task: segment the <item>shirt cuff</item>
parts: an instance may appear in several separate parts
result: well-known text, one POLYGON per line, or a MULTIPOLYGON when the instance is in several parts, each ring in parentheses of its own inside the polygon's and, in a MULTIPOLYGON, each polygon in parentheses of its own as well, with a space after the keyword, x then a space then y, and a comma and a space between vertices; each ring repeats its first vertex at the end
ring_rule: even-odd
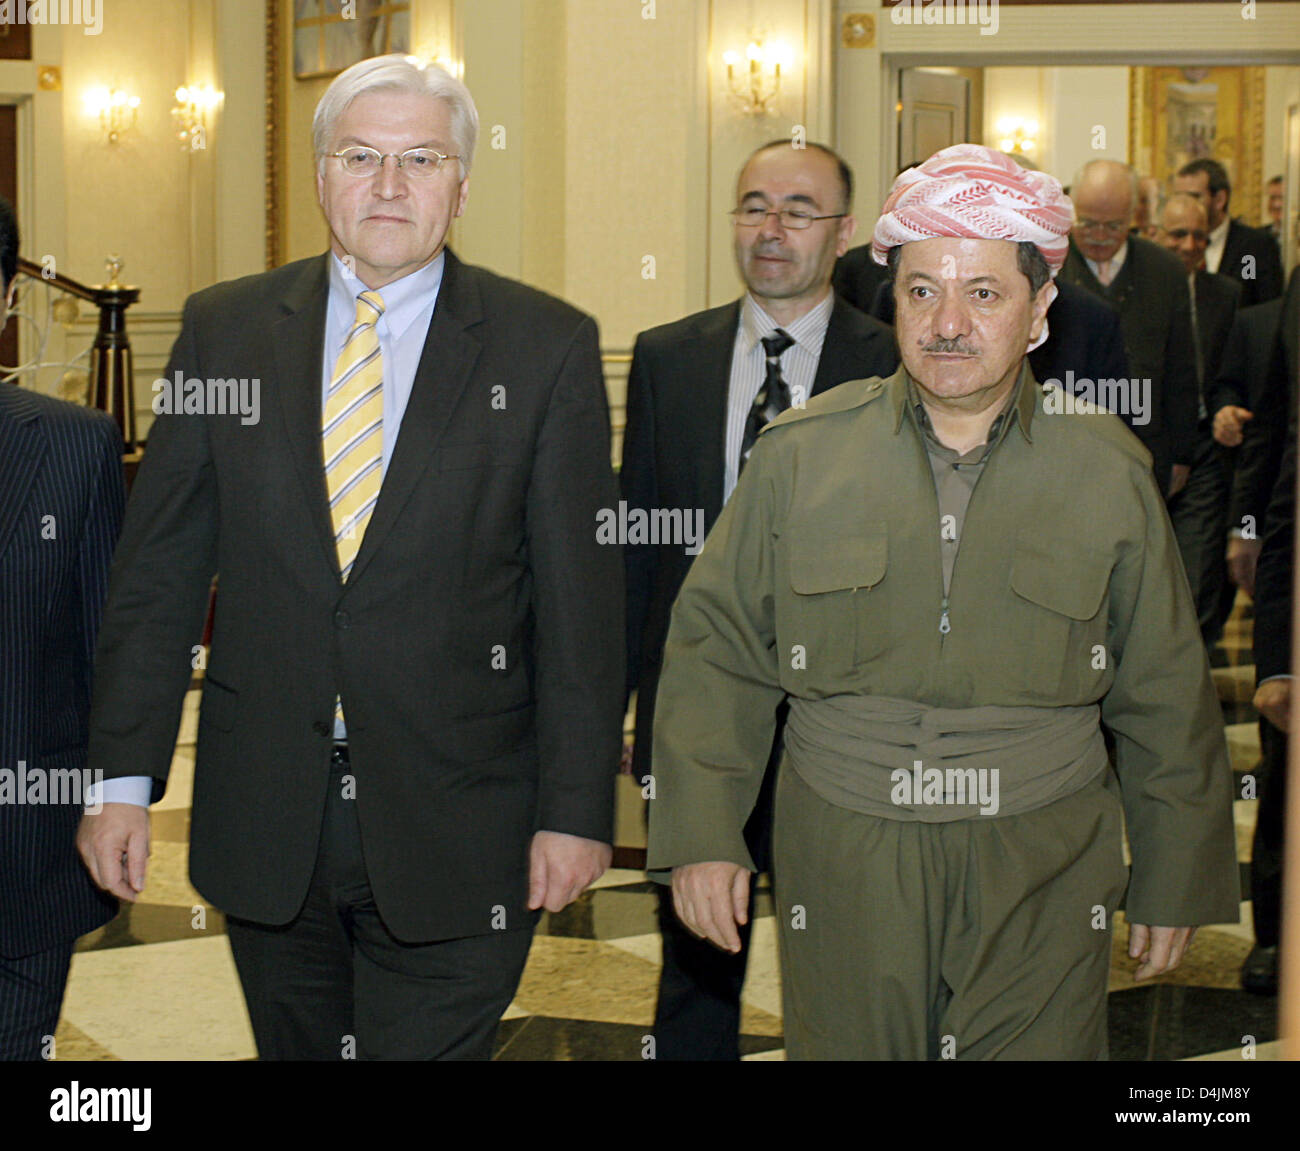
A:
POLYGON ((85 805, 86 809, 99 809, 103 803, 126 803, 147 808, 150 804, 153 781, 148 775, 116 778, 94 783, 87 788, 85 805))
POLYGON ((1257 687, 1261 686, 1265 683, 1275 680, 1284 679, 1290 679, 1294 677, 1289 673, 1278 673, 1264 678, 1258 681, 1257 687))

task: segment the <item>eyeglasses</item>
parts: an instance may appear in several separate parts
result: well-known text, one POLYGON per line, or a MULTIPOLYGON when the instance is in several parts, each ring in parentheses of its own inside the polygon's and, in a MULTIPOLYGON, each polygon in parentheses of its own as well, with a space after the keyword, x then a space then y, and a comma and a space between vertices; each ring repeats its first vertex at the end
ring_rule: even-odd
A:
POLYGON ((1076 223, 1080 231, 1103 231, 1110 235, 1118 235, 1128 230, 1129 224, 1128 220, 1118 220, 1102 221, 1080 218, 1076 223))
POLYGON ((374 176, 382 170, 384 162, 390 155, 397 161, 397 167, 413 177, 426 178, 434 176, 441 168, 445 161, 461 157, 449 156, 427 148, 414 148, 399 154, 383 154, 373 148, 362 146, 355 146, 327 155, 341 160, 343 170, 350 175, 363 178, 374 176))
POLYGON ((1208 242, 1208 235, 1205 231, 1180 228, 1175 229, 1168 229, 1165 233, 1168 237, 1176 241, 1181 241, 1190 236, 1198 243, 1208 242))
POLYGON ((738 225, 749 227, 762 225, 769 215, 777 215, 783 228, 791 230, 801 230, 809 228, 815 220, 843 218, 849 213, 817 215, 798 209, 765 209, 757 206, 736 208, 729 213, 738 225))

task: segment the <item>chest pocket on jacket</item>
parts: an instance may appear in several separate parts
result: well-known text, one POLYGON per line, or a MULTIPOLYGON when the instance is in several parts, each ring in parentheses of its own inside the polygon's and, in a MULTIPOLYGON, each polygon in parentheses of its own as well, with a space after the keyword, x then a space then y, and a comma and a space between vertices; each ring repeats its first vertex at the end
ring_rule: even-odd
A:
POLYGON ((807 670, 820 681, 823 674, 847 674, 856 664, 880 652, 887 645, 889 621, 879 595, 873 590, 885 580, 888 568, 888 540, 885 522, 874 522, 848 531, 804 526, 791 530, 788 555, 791 610, 787 628, 778 629, 785 649, 781 656, 793 670, 799 670, 795 660, 802 654, 807 670))
POLYGON ((1027 533, 1018 539, 1012 561, 1010 584, 1015 595, 1008 636, 1023 655, 1020 665, 1026 680, 1024 687, 1028 695, 1068 704, 1104 676, 1111 658, 1105 647, 1107 628, 1107 598, 1112 562, 1107 554, 1089 550, 1077 541, 1054 540, 1027 533))

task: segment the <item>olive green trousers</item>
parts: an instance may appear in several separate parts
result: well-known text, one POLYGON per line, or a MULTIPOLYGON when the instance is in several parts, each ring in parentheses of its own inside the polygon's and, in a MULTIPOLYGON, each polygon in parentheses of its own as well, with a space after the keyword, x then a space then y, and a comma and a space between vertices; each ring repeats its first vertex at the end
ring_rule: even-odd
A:
POLYGON ((1102 777, 1079 792, 1029 813, 942 823, 903 822, 853 812, 824 801, 784 762, 777 783, 773 847, 787 1055, 789 1059, 978 1059, 1093 1060, 1107 1057, 1106 1005, 1112 920, 1129 878, 1122 857, 1122 806, 1102 777))

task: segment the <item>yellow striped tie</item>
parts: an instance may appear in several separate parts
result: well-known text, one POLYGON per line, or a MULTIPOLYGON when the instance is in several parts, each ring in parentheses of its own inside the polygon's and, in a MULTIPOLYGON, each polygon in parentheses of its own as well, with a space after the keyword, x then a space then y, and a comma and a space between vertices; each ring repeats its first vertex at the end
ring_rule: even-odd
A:
MULTIPOLYGON (((325 404, 323 418, 323 456, 331 517, 342 580, 347 581, 380 491, 382 476, 383 369, 376 325, 386 306, 378 292, 366 291, 357 296, 356 317, 335 366, 325 404)), ((342 700, 336 699, 336 720, 343 720, 342 700)))
POLYGON ((357 298, 356 319, 336 363, 325 404, 323 420, 323 456, 331 517, 342 580, 347 581, 378 497, 382 481, 383 407, 383 366, 376 325, 385 305, 379 293, 365 290, 357 298))

